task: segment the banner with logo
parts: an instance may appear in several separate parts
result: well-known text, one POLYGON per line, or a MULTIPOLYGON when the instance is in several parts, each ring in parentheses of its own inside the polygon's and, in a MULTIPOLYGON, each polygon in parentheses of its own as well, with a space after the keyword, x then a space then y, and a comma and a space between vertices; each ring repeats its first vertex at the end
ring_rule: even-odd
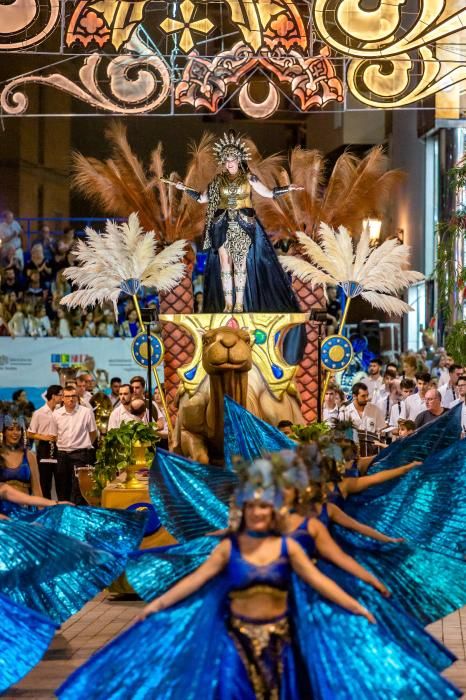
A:
MULTIPOLYGON (((92 373, 95 377, 99 388, 104 391, 108 391, 111 378, 118 375, 125 383, 135 374, 146 376, 146 371, 133 360, 131 351, 132 339, 84 338, 17 338, 1 337, 0 342, 0 400, 9 400, 16 389, 26 389, 29 399, 37 406, 43 402, 41 395, 44 389, 51 384, 60 383, 60 371, 71 368, 92 373)), ((159 377, 163 381, 163 369, 159 367, 159 377)))

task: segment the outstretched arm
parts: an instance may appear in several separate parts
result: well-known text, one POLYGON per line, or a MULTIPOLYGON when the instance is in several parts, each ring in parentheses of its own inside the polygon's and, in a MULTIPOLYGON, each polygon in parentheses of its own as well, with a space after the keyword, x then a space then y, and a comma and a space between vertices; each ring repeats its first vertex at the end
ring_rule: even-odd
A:
POLYGON ((164 181, 169 184, 173 184, 176 188, 185 192, 186 194, 200 203, 208 203, 208 194, 206 190, 202 193, 188 186, 181 182, 172 183, 166 180, 164 181))
POLYGON ((31 482, 32 492, 34 496, 42 498, 42 491, 41 487, 38 467, 36 457, 32 452, 27 452, 27 459, 30 467, 31 477, 31 482))
POLYGON ((384 534, 373 528, 360 522, 357 520, 349 516, 337 506, 329 503, 327 506, 328 513, 332 521, 341 526, 355 531, 366 536, 381 542, 402 542, 404 538, 394 538, 384 534))
POLYGON ((372 574, 363 567, 352 557, 346 554, 337 544, 328 532, 324 525, 317 520, 309 520, 308 526, 309 532, 314 539, 316 544, 317 550, 320 556, 372 586, 387 598, 390 594, 388 589, 372 574))
MULTIPOLYGON (((21 505, 42 507, 55 506, 58 502, 39 496, 34 496, 23 493, 12 487, 7 484, 2 484, 0 487, 0 499, 21 505)), ((61 503, 72 505, 74 504, 66 502, 61 503)))
POLYGON ((299 190, 303 190, 305 188, 292 184, 282 187, 278 187, 271 189, 264 184, 255 176, 250 176, 249 181, 253 189, 260 195, 266 198, 276 198, 281 195, 291 191, 299 190))
POLYGON ((373 475, 361 477, 350 478, 346 478, 340 483, 340 487, 344 495, 348 495, 361 492, 371 487, 402 476, 409 472, 409 471, 423 462, 414 461, 410 463, 390 470, 385 470, 373 475))
POLYGON ((296 573, 308 584, 324 597, 354 614, 363 616, 373 623, 375 622, 374 616, 355 599, 348 594, 328 577, 321 573, 312 563, 298 544, 287 537, 287 544, 292 566, 296 573))
POLYGON ((206 561, 195 571, 182 579, 165 593, 154 600, 144 608, 141 617, 144 618, 151 613, 155 613, 172 606, 198 590, 206 583, 220 573, 227 563, 230 555, 231 544, 229 540, 223 540, 215 549, 206 561))

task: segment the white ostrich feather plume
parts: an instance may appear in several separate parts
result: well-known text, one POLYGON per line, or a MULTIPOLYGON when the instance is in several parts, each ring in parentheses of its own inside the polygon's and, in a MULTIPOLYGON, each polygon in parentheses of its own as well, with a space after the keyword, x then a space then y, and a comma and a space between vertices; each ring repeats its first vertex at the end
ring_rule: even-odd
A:
POLYGON ((137 213, 131 213, 127 223, 118 224, 110 220, 106 222, 105 232, 101 234, 90 228, 86 228, 86 239, 78 242, 74 250, 77 265, 65 269, 62 274, 79 289, 63 297, 60 303, 70 308, 75 307, 85 308, 107 301, 113 302, 116 317, 119 295, 130 286, 136 291, 142 285, 165 292, 169 291, 179 283, 185 274, 185 266, 182 260, 185 253, 186 241, 180 240, 157 252, 157 242, 153 232, 144 232, 140 225, 137 213))
POLYGON ((401 292, 411 285, 425 279, 421 273, 408 269, 408 263, 410 248, 399 243, 397 239, 389 239, 376 248, 371 248, 368 230, 363 232, 357 245, 354 246, 353 240, 347 229, 341 226, 337 231, 323 223, 320 228, 320 239, 319 244, 300 231, 297 235, 304 254, 304 258, 295 256, 280 256, 280 261, 285 270, 291 273, 303 282, 312 286, 321 285, 325 294, 327 285, 352 286, 349 296, 360 296, 373 306, 394 315, 401 315, 411 310, 410 306, 397 297, 401 292))

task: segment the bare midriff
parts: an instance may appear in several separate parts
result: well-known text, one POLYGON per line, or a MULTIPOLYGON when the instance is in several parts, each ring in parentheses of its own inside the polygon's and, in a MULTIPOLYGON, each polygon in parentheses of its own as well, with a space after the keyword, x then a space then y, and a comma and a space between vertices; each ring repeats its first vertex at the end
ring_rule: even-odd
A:
POLYGON ((282 590, 264 586, 258 586, 248 589, 230 592, 230 610, 234 614, 252 619, 263 620, 275 618, 284 615, 287 611, 287 592, 282 590))

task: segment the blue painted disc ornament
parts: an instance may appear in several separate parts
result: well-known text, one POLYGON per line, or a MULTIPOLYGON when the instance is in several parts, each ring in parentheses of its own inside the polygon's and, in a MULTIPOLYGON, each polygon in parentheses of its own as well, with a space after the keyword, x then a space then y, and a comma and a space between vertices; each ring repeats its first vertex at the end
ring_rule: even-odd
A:
POLYGON ((338 372, 344 370, 351 362, 353 355, 353 350, 352 345, 346 337, 341 335, 332 335, 324 339, 321 346, 321 362, 325 369, 334 372, 338 372))
MULTIPOLYGON (((147 333, 139 333, 134 339, 132 345, 132 355, 136 363, 142 367, 147 368, 149 355, 148 350, 147 333)), ((165 350, 163 342, 159 336, 151 334, 150 338, 151 356, 151 361, 152 367, 157 367, 163 360, 165 350)))

